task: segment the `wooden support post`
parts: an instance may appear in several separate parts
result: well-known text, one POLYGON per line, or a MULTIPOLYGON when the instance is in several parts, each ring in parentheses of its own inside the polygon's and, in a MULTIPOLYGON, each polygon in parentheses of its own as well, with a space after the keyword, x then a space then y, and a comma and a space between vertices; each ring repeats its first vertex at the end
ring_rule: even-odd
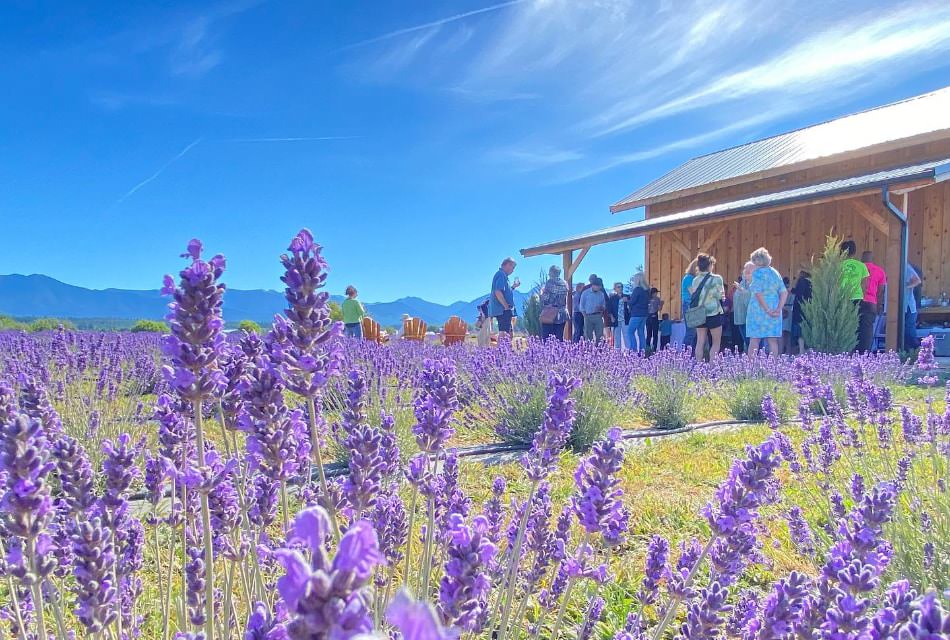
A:
POLYGON ((567 308, 568 316, 564 330, 564 340, 570 341, 573 335, 573 273, 571 269, 573 254, 573 250, 569 250, 562 253, 562 268, 567 285, 568 292, 567 295, 567 308))
POLYGON ((904 313, 900 306, 900 291, 903 286, 903 265, 901 265, 901 241, 900 224, 889 215, 888 224, 890 233, 886 236, 886 248, 885 271, 887 279, 886 298, 885 349, 890 350, 896 349, 898 344, 899 317, 904 313))

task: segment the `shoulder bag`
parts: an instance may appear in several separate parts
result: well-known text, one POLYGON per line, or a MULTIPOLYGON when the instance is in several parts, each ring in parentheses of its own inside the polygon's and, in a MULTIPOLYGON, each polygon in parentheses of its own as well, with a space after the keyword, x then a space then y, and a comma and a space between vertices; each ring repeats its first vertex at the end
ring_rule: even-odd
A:
POLYGON ((702 290, 711 274, 707 273, 696 290, 691 296, 689 308, 685 311, 684 316, 685 323, 688 328, 696 328, 706 323, 706 312, 704 306, 699 305, 702 290))

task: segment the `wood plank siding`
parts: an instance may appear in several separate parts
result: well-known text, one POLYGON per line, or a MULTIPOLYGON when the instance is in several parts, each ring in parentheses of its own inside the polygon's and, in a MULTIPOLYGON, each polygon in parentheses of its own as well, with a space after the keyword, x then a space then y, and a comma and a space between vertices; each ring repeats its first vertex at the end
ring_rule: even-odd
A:
MULTIPOLYGON (((648 238, 646 273, 652 286, 656 286, 667 303, 664 308, 674 318, 681 318, 680 283, 689 260, 683 253, 683 244, 693 256, 703 245, 703 239, 715 238, 706 251, 717 258, 716 271, 728 282, 734 281, 751 252, 764 245, 773 256, 773 265, 784 275, 794 279, 800 269, 809 269, 812 258, 822 250, 827 235, 831 234, 856 241, 859 253, 868 249, 874 252, 876 262, 885 267, 890 280, 896 280, 899 268, 900 226, 884 208, 879 196, 866 195, 710 223, 690 228, 652 234, 648 238)), ((925 296, 938 297, 942 291, 950 291, 950 181, 921 188, 909 193, 908 206, 910 258, 923 269, 925 296)), ((897 305, 896 287, 889 289, 889 309, 897 305)), ((894 205, 903 208, 903 197, 893 197, 894 205)), ((654 205, 647 208, 647 217, 655 216, 654 205)), ((891 329, 888 342, 893 343, 897 336, 891 329)), ((890 326, 896 319, 888 317, 890 326)))

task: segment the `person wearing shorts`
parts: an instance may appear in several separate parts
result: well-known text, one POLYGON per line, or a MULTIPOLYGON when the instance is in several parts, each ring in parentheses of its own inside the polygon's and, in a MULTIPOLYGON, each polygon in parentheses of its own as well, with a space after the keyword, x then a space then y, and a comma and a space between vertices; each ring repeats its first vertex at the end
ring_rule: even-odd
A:
POLYGON ((698 295, 697 304, 706 311, 706 322, 697 328, 697 336, 694 356, 699 359, 704 359, 707 334, 710 338, 710 360, 718 355, 721 346, 722 332, 725 318, 722 305, 722 301, 725 296, 724 284, 722 276, 712 273, 715 262, 715 258, 705 253, 701 253, 696 256, 697 272, 689 289, 691 298, 698 295))

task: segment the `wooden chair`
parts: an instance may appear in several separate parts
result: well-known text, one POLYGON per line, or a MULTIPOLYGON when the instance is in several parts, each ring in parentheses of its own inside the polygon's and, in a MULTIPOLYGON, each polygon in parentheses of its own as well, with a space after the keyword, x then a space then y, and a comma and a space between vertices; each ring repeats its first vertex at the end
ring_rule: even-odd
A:
POLYGON ((464 343, 468 332, 466 323, 458 316, 451 316, 443 328, 443 346, 449 346, 464 343))
POLYGON ((427 329, 427 325, 421 318, 409 318, 403 322, 403 340, 423 341, 425 337, 427 329))
POLYGON ((366 340, 375 342, 380 345, 384 340, 383 334, 380 326, 378 322, 368 316, 364 316, 362 320, 362 326, 363 338, 366 340))

